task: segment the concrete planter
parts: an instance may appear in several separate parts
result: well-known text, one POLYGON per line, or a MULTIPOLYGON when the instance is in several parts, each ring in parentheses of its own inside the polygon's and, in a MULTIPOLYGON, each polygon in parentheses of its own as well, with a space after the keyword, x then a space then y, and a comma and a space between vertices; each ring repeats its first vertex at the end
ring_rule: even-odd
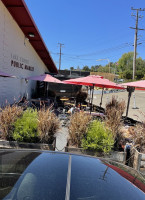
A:
POLYGON ((84 150, 83 148, 69 147, 65 147, 65 152, 68 152, 78 154, 84 154, 94 156, 100 157, 103 156, 103 153, 101 152, 92 151, 88 150, 84 150))
POLYGON ((35 149, 50 150, 55 151, 56 141, 56 140, 55 138, 52 144, 36 143, 25 143, 14 141, 10 141, 0 140, 0 149, 15 149, 13 148, 18 149, 35 149))
POLYGON ((125 164, 126 162, 126 152, 123 152, 113 151, 108 154, 105 154, 104 157, 107 158, 108 158, 115 161, 125 164))
POLYGON ((133 147, 131 150, 131 153, 133 157, 133 168, 143 173, 144 175, 145 173, 145 154, 138 152, 138 150, 137 149, 133 147))
POLYGON ((87 150, 85 150, 81 148, 69 147, 65 147, 65 152, 68 152, 78 154, 84 154, 93 156, 102 157, 116 161, 125 164, 126 160, 126 152, 119 152, 115 151, 110 153, 111 154, 104 154, 103 152, 99 152, 87 150))

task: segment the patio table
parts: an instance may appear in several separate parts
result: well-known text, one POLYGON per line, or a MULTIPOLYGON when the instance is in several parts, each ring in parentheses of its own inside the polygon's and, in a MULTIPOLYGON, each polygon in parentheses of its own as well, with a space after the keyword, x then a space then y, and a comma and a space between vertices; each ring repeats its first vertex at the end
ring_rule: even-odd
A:
POLYGON ((65 101, 68 101, 70 99, 66 97, 63 97, 59 99, 63 102, 63 108, 64 106, 65 101))
POLYGON ((60 98, 61 101, 68 101, 70 99, 68 98, 60 98))

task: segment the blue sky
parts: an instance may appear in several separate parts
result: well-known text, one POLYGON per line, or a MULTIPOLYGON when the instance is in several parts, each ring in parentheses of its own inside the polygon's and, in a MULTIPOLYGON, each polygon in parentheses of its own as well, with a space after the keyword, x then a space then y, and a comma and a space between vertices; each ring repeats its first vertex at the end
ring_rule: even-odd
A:
MULTIPOLYGON (((26 3, 37 26, 50 53, 57 67, 59 66, 59 47, 58 43, 63 43, 62 52, 63 53, 62 58, 61 69, 68 69, 72 66, 76 68, 79 66, 81 68, 86 65, 90 66, 99 64, 104 65, 108 63, 108 60, 95 61, 99 59, 109 59, 110 62, 117 62, 122 55, 122 54, 133 50, 134 34, 136 31, 128 27, 135 27, 135 17, 131 17, 131 13, 136 14, 136 12, 131 10, 131 7, 138 8, 145 8, 145 0, 30 0, 25 0, 26 3)), ((139 45, 137 51, 139 56, 145 59, 145 31, 139 31, 138 34, 139 38, 138 43, 142 41, 142 45, 139 45)), ((140 15, 144 15, 144 17, 139 20, 139 28, 143 28, 145 29, 145 11, 140 13, 140 15)))

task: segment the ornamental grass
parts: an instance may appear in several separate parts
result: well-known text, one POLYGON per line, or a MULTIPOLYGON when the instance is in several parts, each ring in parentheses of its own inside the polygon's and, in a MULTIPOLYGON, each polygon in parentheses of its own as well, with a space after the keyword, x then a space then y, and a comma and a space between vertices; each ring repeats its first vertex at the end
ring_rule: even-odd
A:
POLYGON ((41 142, 50 143, 53 141, 54 137, 55 134, 60 127, 60 122, 57 116, 53 113, 51 111, 48 107, 48 109, 42 108, 42 109, 38 111, 38 129, 39 135, 41 142))
POLYGON ((145 153, 145 123, 141 123, 143 124, 137 124, 134 131, 133 140, 134 145, 140 152, 145 153))
POLYGON ((88 114, 86 114, 82 111, 78 112, 75 112, 70 118, 70 124, 68 128, 69 128, 69 145, 75 146, 77 147, 81 147, 82 139, 86 133, 88 128, 88 126, 90 122, 92 119, 90 115, 88 114))
POLYGON ((121 127, 123 126, 122 117, 123 114, 125 110, 125 101, 123 100, 118 100, 117 97, 113 96, 111 101, 107 104, 106 105, 106 113, 105 111, 106 116, 105 123, 108 128, 112 131, 114 139, 115 139, 115 143, 116 147, 117 147, 122 139, 122 134, 121 127))
POLYGON ((22 115, 23 111, 23 109, 19 106, 18 106, 15 104, 11 106, 9 105, 8 105, 4 108, 2 109, 1 107, 0 112, 0 124, 1 138, 4 139, 11 140, 12 138, 12 136, 14 128, 14 122, 22 115))
POLYGON ((129 132, 131 136, 131 138, 133 141, 134 148, 135 146, 139 152, 140 151, 141 153, 145 153, 145 113, 141 112, 140 112, 142 116, 142 120, 143 119, 141 123, 137 123, 134 127, 131 128, 129 132))

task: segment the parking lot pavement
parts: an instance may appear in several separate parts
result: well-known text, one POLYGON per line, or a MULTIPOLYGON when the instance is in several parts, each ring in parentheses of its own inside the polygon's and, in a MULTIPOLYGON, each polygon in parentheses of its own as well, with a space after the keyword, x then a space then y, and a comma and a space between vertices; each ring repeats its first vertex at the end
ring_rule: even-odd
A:
MULTIPOLYGON (((141 91, 137 90, 132 94, 130 101, 130 105, 129 108, 128 117, 135 119, 133 120, 141 121, 145 121, 145 91, 141 91), (136 109, 134 108, 135 106, 137 107, 136 109)), ((112 96, 117 96, 119 100, 124 99, 127 107, 128 96, 128 92, 126 91, 123 92, 119 92, 115 93, 104 94, 103 97, 102 107, 105 108, 107 102, 108 103, 112 98, 112 96)), ((96 94, 98 95, 94 95, 94 98, 93 103, 98 106, 100 105, 101 98, 101 94, 96 94)), ((123 115, 125 116, 126 114, 126 108, 125 111, 123 115)))

